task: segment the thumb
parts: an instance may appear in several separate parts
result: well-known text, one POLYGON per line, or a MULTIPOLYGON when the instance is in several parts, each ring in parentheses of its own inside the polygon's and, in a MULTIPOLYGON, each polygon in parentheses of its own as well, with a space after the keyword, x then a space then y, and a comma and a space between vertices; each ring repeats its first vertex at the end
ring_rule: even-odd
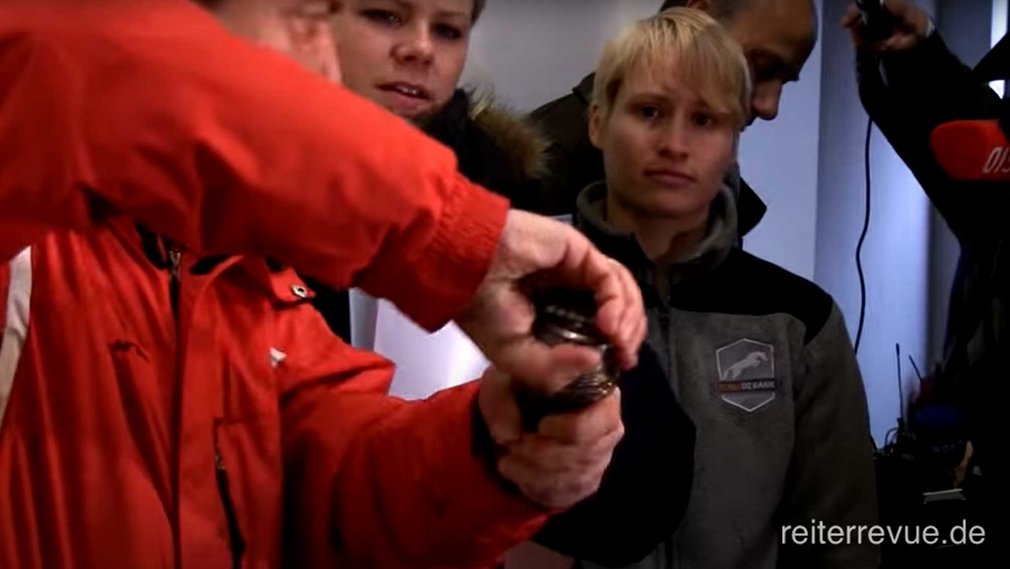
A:
POLYGON ((510 378, 501 371, 492 367, 487 369, 480 381, 478 400, 479 409, 493 441, 499 445, 505 445, 518 440, 522 433, 521 424, 521 412, 513 394, 510 378))
POLYGON ((505 369, 514 370, 514 382, 517 388, 539 395, 550 397, 562 390, 579 375, 593 371, 602 363, 602 357, 598 351, 589 347, 572 344, 561 344, 553 347, 529 338, 510 347, 503 355, 505 369))

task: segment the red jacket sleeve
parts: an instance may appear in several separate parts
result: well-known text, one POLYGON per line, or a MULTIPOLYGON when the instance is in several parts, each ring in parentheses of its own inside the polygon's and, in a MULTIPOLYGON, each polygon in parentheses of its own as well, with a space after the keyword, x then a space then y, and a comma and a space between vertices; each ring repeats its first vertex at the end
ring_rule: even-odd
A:
MULTIPOLYGON (((6 324, 7 314, 7 301, 9 293, 10 281, 10 267, 8 262, 4 261, 0 261, 0 323, 6 324)), ((0 332, 0 347, 2 347, 3 338, 2 332, 0 332)))
POLYGON ((230 35, 209 15, 185 0, 10 0, 0 5, 0 156, 5 157, 0 182, 0 259, 6 259, 53 229, 88 229, 110 210, 128 214, 151 229, 201 253, 253 254, 278 259, 336 289, 353 285, 390 300, 425 327, 433 330, 457 314, 484 276, 503 226, 508 203, 461 178, 452 153, 393 115, 285 59, 230 35))
POLYGON ((479 445, 475 445, 475 412, 476 382, 442 392, 425 401, 411 402, 385 396, 393 371, 391 363, 377 355, 354 350, 329 333, 320 316, 306 306, 306 312, 284 314, 288 340, 279 343, 294 347, 280 366, 285 467, 285 551, 290 567, 378 567, 389 569, 427 567, 472 569, 492 566, 510 548, 530 538, 546 521, 546 512, 507 488, 494 475, 479 445))

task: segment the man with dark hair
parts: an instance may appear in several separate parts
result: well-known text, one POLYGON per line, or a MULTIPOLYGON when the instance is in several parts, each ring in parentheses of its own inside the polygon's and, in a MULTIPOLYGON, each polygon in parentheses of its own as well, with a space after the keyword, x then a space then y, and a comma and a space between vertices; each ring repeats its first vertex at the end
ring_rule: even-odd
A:
MULTIPOLYGON (((750 122, 758 118, 771 121, 777 116, 782 90, 785 84, 796 81, 817 40, 817 12, 812 0, 668 0, 660 6, 660 11, 677 6, 686 6, 706 11, 725 25, 733 36, 742 46, 750 66, 753 85, 750 122)), ((571 214, 574 210, 575 198, 584 187, 604 178, 602 155, 589 141, 587 111, 591 100, 594 74, 585 78, 567 95, 546 104, 531 113, 531 117, 550 141, 547 153, 547 176, 538 212, 555 215, 571 214)), ((738 194, 740 236, 755 228, 767 209, 760 197, 741 179, 738 194)))

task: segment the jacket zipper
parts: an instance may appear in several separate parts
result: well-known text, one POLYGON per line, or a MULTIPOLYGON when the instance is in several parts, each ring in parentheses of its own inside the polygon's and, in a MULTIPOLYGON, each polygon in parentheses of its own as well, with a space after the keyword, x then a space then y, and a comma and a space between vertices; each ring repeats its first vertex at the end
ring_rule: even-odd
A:
MULTIPOLYGON (((673 366, 674 366, 670 327, 671 323, 670 306, 668 302, 660 303, 659 309, 660 313, 660 331, 663 342, 662 351, 665 356, 668 376, 673 376, 674 371, 673 366)), ((676 386, 674 388, 676 392, 676 386)))
POLYGON ((230 543, 233 569, 240 569, 246 548, 246 544, 239 525, 234 501, 230 491, 230 482, 228 472, 218 442, 218 438, 215 431, 214 442, 215 473, 218 488, 226 518, 230 543))
MULTIPOLYGON (((220 449, 218 435, 215 428, 214 439, 214 454, 215 476, 219 494, 225 514, 229 538, 232 561, 232 569, 240 569, 247 546, 238 521, 237 511, 230 489, 230 481, 228 472, 220 449)), ((178 315, 178 308, 181 285, 182 251, 166 243, 165 249, 170 277, 170 300, 173 312, 178 315)))
MULTIPOLYGON (((246 548, 246 543, 238 522, 238 516, 234 501, 230 491, 230 483, 229 476, 219 444, 218 436, 215 428, 214 439, 214 454, 215 476, 219 494, 226 518, 232 561, 232 569, 240 569, 246 548)), ((182 252, 177 248, 164 242, 165 255, 167 259, 170 278, 169 289, 171 306, 174 314, 178 315, 178 308, 181 285, 182 252)))
POLYGON ((177 249, 170 247, 167 252, 169 262, 170 280, 170 299, 173 312, 177 312, 181 275, 181 252, 177 249))

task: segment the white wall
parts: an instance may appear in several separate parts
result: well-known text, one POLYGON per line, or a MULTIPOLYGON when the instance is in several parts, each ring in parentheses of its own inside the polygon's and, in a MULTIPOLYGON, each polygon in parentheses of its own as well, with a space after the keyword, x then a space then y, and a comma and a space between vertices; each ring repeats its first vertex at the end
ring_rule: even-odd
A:
POLYGON ((573 86, 594 69, 606 39, 615 34, 625 22, 654 13, 663 0, 489 0, 485 12, 474 31, 464 82, 492 84, 501 101, 520 111, 529 111, 546 102, 568 93, 573 86))

